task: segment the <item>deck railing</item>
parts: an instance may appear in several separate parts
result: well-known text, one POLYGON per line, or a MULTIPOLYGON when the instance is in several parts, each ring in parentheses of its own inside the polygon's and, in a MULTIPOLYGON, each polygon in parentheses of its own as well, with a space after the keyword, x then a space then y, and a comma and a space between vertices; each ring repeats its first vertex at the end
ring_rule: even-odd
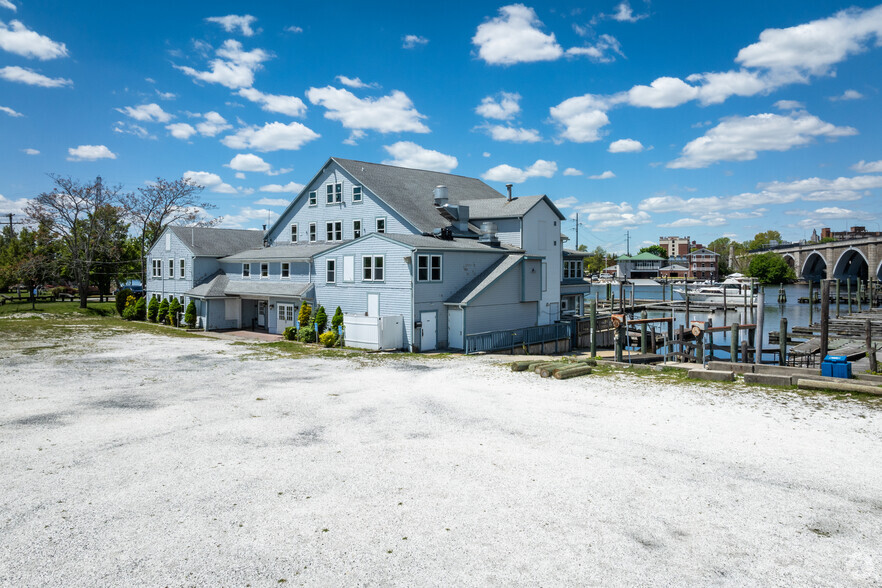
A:
POLYGON ((510 330, 485 332, 465 336, 465 354, 513 349, 517 347, 526 346, 570 338, 570 323, 556 323, 547 325, 510 330))

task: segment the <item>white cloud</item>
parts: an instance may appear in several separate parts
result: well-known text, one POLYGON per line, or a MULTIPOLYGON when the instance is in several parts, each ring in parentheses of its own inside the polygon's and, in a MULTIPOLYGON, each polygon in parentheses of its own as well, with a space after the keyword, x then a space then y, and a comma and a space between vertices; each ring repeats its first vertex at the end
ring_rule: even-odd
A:
POLYGON ((628 103, 634 106, 657 108, 667 108, 677 106, 694 99, 698 96, 698 89, 687 84, 678 78, 666 77, 660 77, 652 82, 650 86, 638 85, 631 88, 627 93, 628 103))
POLYGON ((560 209, 570 208, 579 203, 578 199, 572 196, 568 196, 554 201, 555 206, 560 209))
POLYGON ((804 103, 798 101, 792 100, 780 100, 775 102, 774 106, 780 110, 801 110, 805 108, 804 103))
POLYGON ((852 89, 849 89, 844 91, 842 95, 829 97, 829 100, 834 101, 841 101, 856 100, 863 99, 864 95, 857 91, 852 89))
POLYGON ((218 113, 213 110, 202 115, 204 120, 196 125, 196 128, 201 135, 212 137, 225 130, 232 128, 232 126, 218 113))
POLYGON ((36 58, 42 60, 48 60, 68 56, 68 52, 64 43, 59 43, 28 29, 24 24, 17 20, 11 20, 8 26, 0 20, 0 49, 28 58, 36 58))
POLYGON ((616 12, 609 14, 600 14, 591 21, 596 22, 601 19, 610 19, 621 22, 628 22, 632 23, 647 18, 649 14, 634 14, 634 13, 627 0, 624 0, 616 6, 616 12))
POLYGON ((491 153, 489 152, 483 152, 482 155, 483 157, 487 158, 491 156, 491 153))
POLYGON ((303 29, 301 27, 292 25, 285 28, 284 31, 293 33, 297 34, 298 33, 302 33, 303 29))
POLYGON ((359 77, 351 78, 341 75, 336 76, 336 78, 340 83, 348 87, 355 88, 376 88, 380 85, 376 83, 367 83, 362 81, 359 77))
POLYGON ((695 83, 700 81, 701 85, 697 89, 697 97, 702 105, 720 104, 733 95, 747 97, 762 93, 771 89, 769 81, 763 78, 758 73, 742 70, 737 71, 719 72, 713 72, 689 75, 687 81, 695 83))
POLYGON ((666 166, 670 168, 703 168, 720 161, 745 161, 755 159, 758 151, 786 151, 792 148, 810 143, 817 137, 833 138, 852 135, 858 132, 850 127, 837 127, 806 113, 794 113, 787 116, 766 113, 744 117, 732 117, 725 120, 702 136, 690 142, 683 148, 681 156, 666 166))
POLYGON ((253 85, 255 72, 262 67, 262 63, 270 59, 271 55, 262 49, 255 49, 251 51, 244 51, 241 42, 231 39, 226 41, 216 52, 219 58, 209 62, 210 71, 199 71, 187 66, 173 66, 196 80, 212 83, 217 83, 232 89, 247 88, 253 85))
POLYGON ((117 121, 112 128, 114 132, 122 134, 130 134, 143 139, 147 138, 152 139, 156 139, 156 137, 150 134, 145 127, 133 123, 129 123, 122 121, 117 121))
POLYGON ((587 94, 568 99, 550 109, 551 116, 563 129, 560 134, 562 138, 578 143, 599 141, 601 137, 600 129, 610 123, 606 113, 609 105, 598 96, 587 94))
POLYGON ((220 224, 222 228, 247 228, 260 229, 264 224, 270 225, 278 219, 279 214, 274 211, 267 209, 254 209, 250 207, 242 207, 237 214, 229 214, 224 216, 220 224))
POLYGON ((429 39, 418 35, 408 34, 403 37, 402 42, 403 42, 402 47, 406 49, 410 49, 414 48, 418 46, 426 45, 429 41, 429 39))
POLYGON ((540 159, 530 166, 524 169, 519 168, 504 164, 491 168, 481 175, 484 180, 515 183, 521 183, 532 177, 539 177, 552 178, 557 171, 557 166, 556 162, 543 160, 540 159))
POLYGON ((299 193, 305 187, 303 184, 297 183, 292 181, 284 185, 278 184, 273 184, 265 185, 260 187, 260 192, 281 193, 299 193))
POLYGON ((409 97, 403 92, 394 89, 389 96, 360 99, 347 90, 328 86, 324 88, 309 88, 306 94, 311 103, 323 106, 327 111, 324 116, 329 119, 340 121, 347 129, 375 130, 382 133, 407 131, 419 133, 430 133, 429 128, 420 121, 425 117, 415 109, 409 97))
POLYGON ((132 107, 116 108, 115 110, 141 122, 153 122, 164 123, 169 122, 174 116, 166 112, 156 103, 151 103, 132 107))
POLYGON ((261 104, 261 108, 265 111, 279 113, 294 117, 302 116, 306 111, 306 104, 298 97, 293 96, 265 94, 253 88, 243 88, 239 90, 238 95, 255 103, 261 104))
POLYGON ((866 162, 862 160, 850 168, 861 173, 882 173, 882 159, 874 162, 866 162))
POLYGON ((22 113, 18 112, 13 109, 9 107, 4 106, 0 106, 0 112, 3 112, 7 114, 12 117, 21 117, 25 116, 22 113))
POLYGON ((271 171, 271 165, 258 156, 253 154, 238 154, 226 165, 232 169, 244 172, 253 172, 266 173, 271 171))
POLYGON ((589 176, 588 179, 595 180, 602 180, 615 178, 616 176, 612 171, 608 170, 601 173, 601 174, 589 176))
POLYGON ((623 229, 634 228, 640 225, 651 223, 651 217, 647 212, 643 211, 634 212, 633 206, 626 202, 618 204, 607 201, 605 202, 592 202, 576 208, 576 212, 580 213, 580 218, 591 224, 593 229, 599 231, 614 229, 623 229))
POLYGON ((808 201, 846 201, 862 199, 862 194, 869 190, 882 188, 882 176, 863 175, 852 177, 841 177, 831 180, 814 177, 795 181, 763 183, 758 185, 765 193, 780 194, 786 197, 796 196, 800 199, 808 201))
POLYGON ((30 148, 26 148, 21 151, 28 155, 39 155, 40 151, 36 149, 30 148))
POLYGON ((517 93, 503 92, 498 93, 498 98, 493 96, 488 96, 482 99, 481 104, 475 109, 476 113, 485 118, 489 118, 499 120, 510 120, 521 111, 519 103, 521 95, 517 93))
POLYGON ((51 78, 35 72, 27 68, 23 68, 18 66, 6 66, 0 70, 0 77, 9 81, 44 87, 56 87, 73 86, 72 80, 63 78, 51 78))
POLYGON ((518 143, 534 143, 542 140, 538 131, 534 129, 519 128, 506 125, 491 125, 487 124, 478 128, 484 128, 493 140, 518 143))
POLYGON ((12 0, 0 0, 0 7, 6 8, 11 10, 15 13, 17 11, 17 7, 10 1, 12 0))
POLYGON ((238 28, 243 36, 250 37, 254 35, 254 31, 250 25, 258 19, 251 15, 229 15, 220 17, 209 17, 205 19, 208 22, 219 24, 223 27, 226 32, 233 32, 238 28))
POLYGON ((412 142, 406 141, 401 141, 383 147, 392 158, 382 162, 386 164, 402 167, 429 170, 447 173, 456 168, 458 164, 457 158, 437 151, 424 148, 412 142))
POLYGON ((245 180, 247 177, 245 173, 241 172, 236 172, 234 175, 235 178, 241 180, 245 180))
POLYGON ((15 200, 11 200, 6 198, 0 193, 0 214, 5 215, 11 213, 15 215, 24 215, 24 210, 30 200, 26 198, 22 198, 15 200))
POLYGON ((100 159, 116 159, 117 155, 112 152, 104 145, 81 145, 77 147, 68 149, 68 161, 94 161, 100 159))
POLYGON ((709 214, 698 218, 688 217, 679 219, 669 223, 662 223, 658 225, 659 227, 672 228, 681 228, 697 226, 719 226, 728 224, 727 218, 719 214, 709 214))
POLYGON ((575 168, 569 167, 564 170, 563 173, 564 176, 579 176, 583 175, 583 172, 575 168))
POLYGON ((499 15, 479 25, 472 41, 478 48, 478 56, 488 64, 507 65, 524 62, 551 61, 558 59, 565 53, 557 42, 553 33, 545 34, 540 30, 543 25, 532 8, 519 4, 499 7, 499 15))
POLYGON ((255 205, 264 206, 271 206, 284 207, 288 205, 289 201, 285 199, 261 198, 254 202, 255 205))
POLYGON ((183 174, 183 177, 192 181, 199 185, 204 186, 208 191, 216 193, 234 194, 238 192, 234 187, 224 182, 219 175, 213 173, 202 171, 188 171, 183 174))
POLYGON ((235 149, 253 149, 264 152, 280 150, 297 150, 307 142, 320 138, 318 134, 302 124, 297 122, 286 124, 278 122, 266 123, 263 127, 253 126, 247 126, 238 130, 235 134, 224 137, 221 142, 228 147, 235 149))
POLYGON ((185 123, 174 123, 166 126, 166 128, 172 136, 178 139, 187 140, 194 134, 197 132, 195 128, 189 124, 185 123))
POLYGON ((613 36, 606 34, 601 34, 594 45, 589 45, 581 47, 574 47, 567 49, 566 56, 585 56, 597 63, 609 63, 615 61, 614 53, 624 57, 619 41, 613 36))
POLYGON ((156 94, 158 95, 160 99, 165 100, 173 100, 177 98, 177 94, 170 92, 162 92, 157 89, 155 89, 156 94))
POLYGON ((613 153, 638 153, 644 150, 644 146, 639 141, 628 138, 614 141, 608 146, 608 152, 613 153))

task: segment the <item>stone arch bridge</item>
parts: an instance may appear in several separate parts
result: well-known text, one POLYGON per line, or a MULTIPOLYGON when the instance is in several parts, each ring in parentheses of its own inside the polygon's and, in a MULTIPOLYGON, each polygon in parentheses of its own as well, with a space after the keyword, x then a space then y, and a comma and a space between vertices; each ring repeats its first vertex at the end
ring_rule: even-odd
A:
POLYGON ((866 281, 869 277, 882 281, 882 237, 867 237, 863 238, 823 243, 790 244, 772 247, 768 249, 783 256, 799 278, 809 281, 818 281, 822 279, 859 280, 866 281))

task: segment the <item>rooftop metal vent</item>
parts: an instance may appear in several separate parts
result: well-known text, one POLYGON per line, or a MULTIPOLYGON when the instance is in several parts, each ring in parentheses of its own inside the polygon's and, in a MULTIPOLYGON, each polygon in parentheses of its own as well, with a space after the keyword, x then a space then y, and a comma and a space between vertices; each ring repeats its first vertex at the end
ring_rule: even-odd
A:
POLYGON ((440 207, 446 205, 448 202, 448 191, 447 187, 443 185, 438 185, 434 190, 434 203, 436 207, 440 207))
POLYGON ((497 233, 498 229, 497 224, 493 222, 486 221, 481 224, 481 234, 478 242, 493 246, 500 246, 500 242, 497 233))

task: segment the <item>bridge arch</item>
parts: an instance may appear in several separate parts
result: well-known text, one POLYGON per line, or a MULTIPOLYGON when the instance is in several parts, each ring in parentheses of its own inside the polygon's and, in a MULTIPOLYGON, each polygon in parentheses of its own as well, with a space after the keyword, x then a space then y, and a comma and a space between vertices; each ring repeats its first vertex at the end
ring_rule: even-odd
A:
POLYGON ((859 249, 849 247, 840 255, 834 266, 833 278, 843 280, 857 280, 866 281, 869 274, 869 263, 864 253, 859 249))
POLYGON ((826 278, 827 272, 827 265, 824 256, 816 250, 807 255, 802 267, 799 277, 807 281, 813 282, 817 282, 826 278))
POLYGON ((795 272, 797 271, 796 264, 796 259, 793 254, 789 253, 782 254, 782 256, 790 268, 795 272))

